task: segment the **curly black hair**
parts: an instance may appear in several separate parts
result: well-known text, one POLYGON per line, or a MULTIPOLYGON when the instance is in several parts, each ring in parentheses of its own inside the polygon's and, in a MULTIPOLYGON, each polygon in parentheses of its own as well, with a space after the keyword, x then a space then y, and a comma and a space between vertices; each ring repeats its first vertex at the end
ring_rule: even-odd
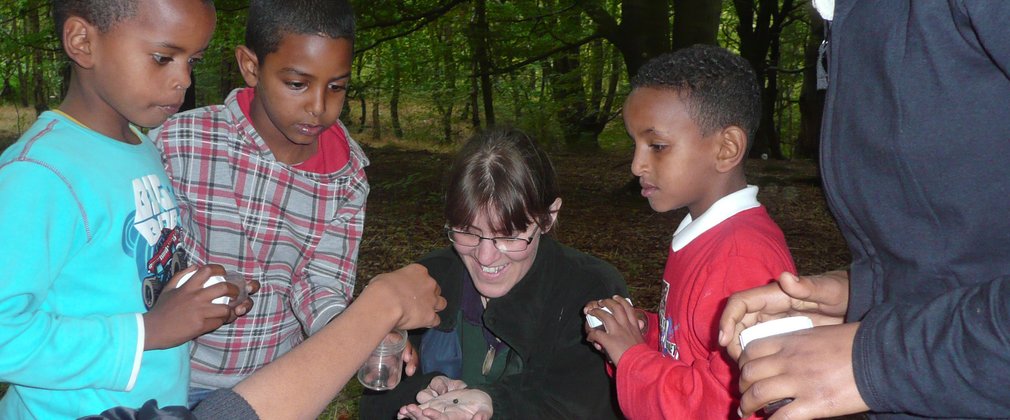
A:
POLYGON ((631 81, 632 89, 645 88, 676 90, 687 104, 691 116, 706 135, 729 126, 738 126, 748 134, 748 150, 759 124, 761 112, 760 91, 754 70, 747 61, 738 55, 718 46, 697 44, 693 46, 657 56, 645 63, 631 81))
POLYGON ((321 34, 335 39, 342 38, 354 41, 355 19, 353 8, 347 0, 251 0, 249 9, 246 28, 245 45, 254 52, 261 62, 269 53, 276 52, 284 34, 321 34))
MULTIPOLYGON (((51 0, 53 19, 57 33, 57 37, 61 38, 63 25, 70 16, 77 16, 92 24, 101 32, 106 32, 116 24, 135 15, 140 0, 51 0)), ((204 0, 204 3, 213 5, 213 0, 204 0)))

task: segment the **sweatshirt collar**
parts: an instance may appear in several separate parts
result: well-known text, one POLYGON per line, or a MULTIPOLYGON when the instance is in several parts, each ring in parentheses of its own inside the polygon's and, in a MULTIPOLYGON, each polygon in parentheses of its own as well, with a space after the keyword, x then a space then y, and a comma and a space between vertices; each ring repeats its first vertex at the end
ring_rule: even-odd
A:
POLYGON ((684 218, 675 232, 672 243, 672 249, 675 253, 689 244, 695 239, 710 229, 718 225, 727 219, 743 211, 761 206, 757 200, 758 186, 749 185, 745 188, 725 196, 717 201, 704 213, 695 220, 689 214, 684 218))

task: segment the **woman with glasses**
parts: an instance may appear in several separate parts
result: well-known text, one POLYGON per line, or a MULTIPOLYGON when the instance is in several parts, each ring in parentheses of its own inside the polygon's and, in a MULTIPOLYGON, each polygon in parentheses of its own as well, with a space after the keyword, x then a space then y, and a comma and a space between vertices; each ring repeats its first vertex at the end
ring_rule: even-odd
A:
POLYGON ((494 129, 474 136, 462 148, 451 167, 446 194, 446 234, 450 247, 430 253, 419 261, 438 282, 449 306, 441 314, 442 324, 423 333, 420 340, 420 367, 424 374, 406 378, 396 389, 383 393, 366 393, 359 410, 361 418, 486 418, 492 415, 497 419, 619 418, 613 390, 602 358, 584 338, 582 309, 586 301, 628 295, 623 277, 606 262, 558 243, 550 235, 562 204, 554 169, 548 157, 529 136, 515 129, 494 129))

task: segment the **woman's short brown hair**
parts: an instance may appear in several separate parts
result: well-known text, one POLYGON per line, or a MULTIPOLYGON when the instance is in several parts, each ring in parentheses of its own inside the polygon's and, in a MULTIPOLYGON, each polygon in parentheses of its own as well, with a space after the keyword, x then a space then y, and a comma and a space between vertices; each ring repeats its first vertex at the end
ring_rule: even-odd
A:
POLYGON ((532 221, 545 231, 549 230, 551 222, 550 206, 560 196, 554 168, 548 156, 529 135, 517 129, 509 127, 490 128, 471 137, 458 153, 451 167, 447 181, 445 216, 450 227, 470 227, 480 213, 486 214, 497 234, 510 236, 526 230, 532 221))

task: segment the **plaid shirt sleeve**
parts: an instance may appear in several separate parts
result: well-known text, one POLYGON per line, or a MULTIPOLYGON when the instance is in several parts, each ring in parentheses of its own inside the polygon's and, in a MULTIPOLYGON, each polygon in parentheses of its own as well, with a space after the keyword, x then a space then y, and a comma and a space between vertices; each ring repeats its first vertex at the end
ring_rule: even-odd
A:
MULTIPOLYGON (((291 301, 295 314, 310 335, 318 331, 344 310, 349 305, 356 281, 357 259, 365 218, 365 203, 368 191, 367 186, 362 189, 359 185, 358 193, 348 197, 347 203, 341 206, 335 221, 331 223, 317 245, 308 256, 303 275, 292 279, 291 301)), ((353 178, 358 182, 365 183, 364 169, 362 167, 359 174, 353 178)))

